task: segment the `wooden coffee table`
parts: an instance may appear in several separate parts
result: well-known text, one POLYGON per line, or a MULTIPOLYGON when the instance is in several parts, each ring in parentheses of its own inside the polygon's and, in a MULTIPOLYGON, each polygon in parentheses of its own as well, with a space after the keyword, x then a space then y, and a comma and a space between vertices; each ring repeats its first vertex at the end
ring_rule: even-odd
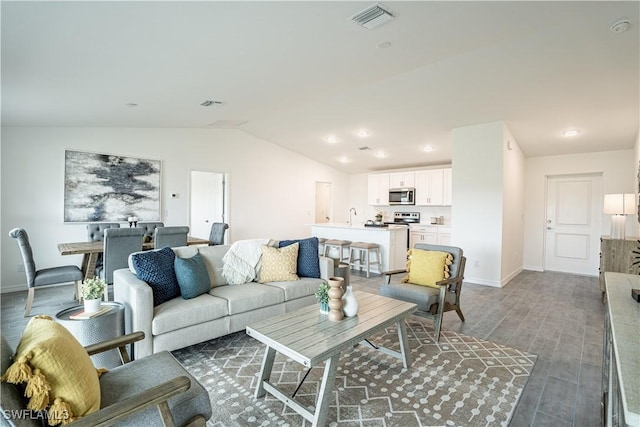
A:
POLYGON ((378 350, 401 359, 405 368, 410 367, 410 359, 404 319, 416 310, 417 305, 369 293, 355 292, 359 305, 359 311, 357 316, 336 322, 329 321, 326 314, 321 314, 316 304, 248 326, 246 330, 247 334, 265 344, 266 348, 259 379, 255 392, 255 397, 260 398, 268 392, 283 402, 312 423, 313 426, 323 426, 326 422, 330 397, 334 384, 338 361, 342 351, 363 341, 392 324, 396 323, 400 348, 400 352, 376 346, 378 350), (309 410, 292 396, 287 395, 269 381, 275 357, 276 351, 310 369, 324 363, 324 372, 315 407, 315 413, 309 410))

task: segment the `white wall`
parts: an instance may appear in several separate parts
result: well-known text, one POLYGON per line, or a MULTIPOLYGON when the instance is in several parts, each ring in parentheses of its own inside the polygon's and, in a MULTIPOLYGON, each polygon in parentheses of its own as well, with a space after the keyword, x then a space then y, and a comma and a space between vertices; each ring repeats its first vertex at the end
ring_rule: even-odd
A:
POLYGON ((522 271, 524 236, 524 212, 525 184, 524 180, 525 172, 525 158, 517 142, 506 125, 503 128, 503 195, 502 260, 500 280, 502 286, 522 271))
MULTIPOLYGON (((542 271, 544 264, 544 240, 546 196, 545 191, 546 177, 550 175, 593 173, 603 173, 603 193, 637 193, 637 166, 634 153, 631 149, 627 150, 593 153, 529 158, 525 160, 525 184, 524 253, 523 268, 531 270, 542 271)), ((638 225, 637 218, 629 217, 627 221, 627 234, 631 236, 638 236, 638 225)), ((610 226, 610 218, 607 214, 603 217, 601 234, 609 234, 610 226)))
POLYGON ((14 227, 24 227, 29 234, 38 268, 67 264, 80 265, 80 256, 60 256, 56 245, 61 242, 84 241, 86 237, 85 224, 64 224, 63 217, 64 149, 71 149, 162 160, 162 176, 161 189, 163 220, 166 225, 183 225, 189 223, 189 178, 191 170, 225 172, 229 174, 229 236, 231 240, 264 237, 283 239, 309 236, 314 213, 316 181, 333 182, 334 211, 348 213, 349 179, 347 174, 236 130, 185 129, 83 128, 2 128, 1 163, 2 167, 1 249, 1 291, 6 292, 26 283, 24 273, 18 273, 17 268, 22 263, 16 243, 7 233, 14 227), (179 193, 179 199, 170 199, 170 193, 179 193))
POLYGON ((452 209, 452 244, 463 248, 467 259, 467 266, 465 272, 465 281, 493 286, 501 286, 501 271, 503 224, 503 205, 504 201, 503 178, 504 173, 503 162, 504 130, 502 122, 489 123, 452 129, 452 166, 453 170, 452 209))

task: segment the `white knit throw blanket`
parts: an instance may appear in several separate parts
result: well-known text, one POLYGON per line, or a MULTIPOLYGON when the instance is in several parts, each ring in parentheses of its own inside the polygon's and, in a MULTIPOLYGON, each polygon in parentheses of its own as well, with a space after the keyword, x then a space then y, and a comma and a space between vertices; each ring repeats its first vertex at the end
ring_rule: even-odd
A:
POLYGON ((228 285, 241 284, 253 281, 257 276, 259 263, 262 253, 261 247, 269 243, 270 239, 252 239, 250 240, 240 240, 233 243, 227 252, 223 257, 223 267, 222 274, 228 285))

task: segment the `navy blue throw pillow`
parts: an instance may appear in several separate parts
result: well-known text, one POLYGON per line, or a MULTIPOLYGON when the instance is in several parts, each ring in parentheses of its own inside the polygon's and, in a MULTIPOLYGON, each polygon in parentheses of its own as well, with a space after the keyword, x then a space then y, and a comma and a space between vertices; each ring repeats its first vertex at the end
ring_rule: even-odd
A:
POLYGON ((150 251, 134 254, 132 260, 138 278, 144 281, 152 288, 154 305, 156 306, 179 296, 180 296, 180 289, 174 269, 174 264, 175 254, 171 248, 166 247, 156 251, 150 251))
POLYGON ((188 258, 184 258, 176 257, 174 261, 174 266, 175 272, 181 293, 183 299, 191 299, 208 292, 211 289, 210 280, 206 266, 200 253, 188 258))
POLYGON ((299 247, 297 263, 297 275, 303 277, 320 278, 320 271, 318 247, 318 240, 315 236, 310 238, 297 240, 284 240, 279 242, 279 247, 281 248, 295 243, 299 243, 299 247))

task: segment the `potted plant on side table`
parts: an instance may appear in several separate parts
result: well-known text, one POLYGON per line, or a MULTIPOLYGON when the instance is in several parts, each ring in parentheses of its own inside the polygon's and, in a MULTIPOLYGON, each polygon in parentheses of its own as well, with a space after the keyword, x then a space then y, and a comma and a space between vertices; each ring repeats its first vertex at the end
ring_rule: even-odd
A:
POLYGON ((106 287, 106 282, 98 277, 93 277, 95 278, 85 280, 82 285, 82 296, 84 304, 84 311, 87 313, 97 312, 100 308, 101 301, 106 287))
POLYGON ((330 311, 329 302, 329 287, 327 283, 322 283, 319 287, 315 293, 316 298, 320 305, 320 312, 325 314, 330 311))

